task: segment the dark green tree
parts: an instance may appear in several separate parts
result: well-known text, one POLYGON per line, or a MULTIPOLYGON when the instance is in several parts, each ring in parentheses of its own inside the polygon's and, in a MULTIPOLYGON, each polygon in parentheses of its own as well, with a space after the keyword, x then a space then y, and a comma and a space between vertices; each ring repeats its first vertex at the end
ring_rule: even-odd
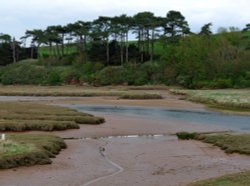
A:
POLYGON ((68 32, 71 33, 71 36, 75 36, 79 42, 79 51, 80 55, 84 55, 84 62, 88 61, 87 60, 87 44, 88 38, 89 38, 91 34, 92 24, 91 22, 78 21, 72 24, 67 24, 68 32))
POLYGON ((61 53, 63 57, 64 55, 64 50, 65 46, 64 45, 65 35, 67 34, 68 30, 66 26, 63 26, 59 25, 54 27, 54 31, 58 33, 56 34, 58 34, 60 38, 58 39, 60 39, 61 47, 61 53))
POLYGON ((199 31, 199 35, 208 36, 212 35, 212 33, 211 29, 212 23, 207 23, 209 24, 204 24, 206 25, 202 26, 200 33, 199 31))
POLYGON ((39 53, 39 49, 42 44, 46 44, 47 40, 45 35, 45 31, 44 31, 40 29, 34 29, 32 30, 28 30, 25 32, 25 36, 21 37, 24 38, 31 38, 31 53, 30 57, 33 58, 34 58, 34 52, 35 54, 34 50, 36 49, 37 53, 39 53))
POLYGON ((98 19, 93 21, 93 25, 92 36, 93 37, 95 41, 100 41, 105 43, 106 47, 106 64, 109 65, 110 61, 109 41, 109 39, 111 32, 111 18, 109 17, 100 16, 98 19))
POLYGON ((136 33, 138 41, 138 46, 140 53, 140 60, 142 63, 145 59, 144 58, 145 52, 149 53, 150 37, 150 31, 152 24, 152 22, 154 18, 154 14, 150 12, 141 12, 134 15, 134 28, 133 26, 134 33, 136 33))
POLYGON ((174 43, 178 42, 179 38, 186 35, 190 33, 190 29, 187 21, 186 21, 184 16, 178 11, 177 11, 172 10, 167 13, 166 18, 163 22, 164 31, 164 35, 169 43, 174 43))

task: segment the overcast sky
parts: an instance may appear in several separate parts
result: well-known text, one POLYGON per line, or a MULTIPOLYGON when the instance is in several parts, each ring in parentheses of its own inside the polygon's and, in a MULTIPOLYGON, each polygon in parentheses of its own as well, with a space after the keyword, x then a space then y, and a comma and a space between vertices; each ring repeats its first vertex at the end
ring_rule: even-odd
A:
POLYGON ((250 23, 250 14, 249 10, 250 4, 250 0, 2 0, 0 7, 0 33, 6 33, 18 37, 23 36, 27 29, 45 28, 49 25, 65 24, 79 20, 91 20, 96 19, 99 15, 108 16, 120 15, 124 13, 128 15, 133 15, 141 11, 151 11, 157 16, 166 16, 166 13, 170 10, 178 10, 185 16, 190 26, 192 31, 196 32, 200 31, 200 27, 209 22, 213 22, 213 30, 216 31, 218 27, 223 26, 223 27, 236 26, 240 28, 244 27, 246 23, 250 23))

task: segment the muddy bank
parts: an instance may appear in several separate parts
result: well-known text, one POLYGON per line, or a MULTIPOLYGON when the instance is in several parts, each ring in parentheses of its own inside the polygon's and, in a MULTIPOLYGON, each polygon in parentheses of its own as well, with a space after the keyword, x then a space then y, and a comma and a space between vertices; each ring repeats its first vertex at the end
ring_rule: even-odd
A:
MULTIPOLYGON (((148 138, 143 137, 139 138, 113 138, 70 140, 66 140, 68 148, 55 158, 52 165, 25 167, 4 171, 0 171, 0 185, 9 186, 17 185, 20 186, 53 186, 57 185, 66 186, 83 186, 88 183, 93 186, 102 185, 116 185, 120 186, 133 185, 139 186, 152 185, 164 185, 169 186, 184 185, 198 179, 200 180, 230 173, 238 172, 243 170, 250 169, 250 157, 239 155, 227 155, 220 150, 209 145, 196 141, 180 141, 175 138, 148 138), (104 154, 108 159, 122 168, 122 171, 105 159, 100 152, 100 148, 104 148, 104 154)), ((174 133, 179 130, 209 132, 207 131, 222 130, 219 128, 207 127, 200 125, 187 125, 182 123, 165 122, 133 117, 131 118, 124 118, 117 116, 105 115, 107 122, 103 125, 97 126, 83 125, 80 130, 75 130, 56 132, 51 133, 66 138, 96 137, 100 136, 137 134, 170 133, 174 133)))
POLYGON ((53 186, 57 185, 64 186, 83 186, 90 182, 92 186, 114 185, 121 186, 132 185, 136 186, 155 185, 163 185, 170 186, 185 185, 193 181, 209 178, 250 169, 249 157, 237 155, 227 155, 220 150, 209 145, 196 141, 185 141, 171 140, 162 138, 156 139, 140 139, 128 138, 124 139, 114 138, 116 139, 88 140, 71 140, 67 141, 68 149, 64 151, 54 160, 52 165, 29 167, 24 167, 0 172, 0 185, 9 186, 45 186, 53 186), (122 171, 108 161, 103 157, 99 151, 100 147, 105 148, 104 155, 111 161, 122 168, 122 171))
MULTIPOLYGON (((15 169, 0 171, 0 185, 7 186, 58 186, 83 186, 87 184, 93 186, 113 185, 120 186, 125 186, 129 185, 138 186, 152 185, 159 186, 170 186, 185 185, 196 180, 200 180, 250 169, 250 157, 235 154, 233 155, 228 155, 211 145, 196 141, 180 141, 176 139, 168 138, 113 138, 70 140, 66 140, 68 148, 60 153, 53 161, 51 165, 28 167, 22 167, 15 169)), ((66 138, 75 138, 134 135, 153 134, 172 134, 180 131, 195 132, 204 132, 223 131, 227 129, 213 125, 199 125, 198 123, 178 122, 170 119, 164 121, 155 119, 132 117, 123 117, 115 115, 102 114, 100 115, 106 118, 106 123, 98 126, 84 125, 78 130, 59 131, 50 133, 66 138)), ((27 101, 34 101, 49 104, 71 104, 75 103, 79 104, 110 105, 125 105, 155 107, 174 109, 189 109, 201 111, 207 109, 203 105, 181 100, 177 97, 166 93, 163 100, 118 100, 114 97, 82 98, 51 98, 47 99, 37 98, 33 98, 27 101)))

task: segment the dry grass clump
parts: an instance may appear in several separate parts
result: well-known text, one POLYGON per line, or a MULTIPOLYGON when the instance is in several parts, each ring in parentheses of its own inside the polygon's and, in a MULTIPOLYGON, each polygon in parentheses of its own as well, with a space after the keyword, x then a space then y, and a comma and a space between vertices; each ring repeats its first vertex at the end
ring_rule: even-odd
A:
POLYGON ((50 131, 59 130, 74 129, 78 129, 80 124, 100 124, 105 122, 104 118, 94 116, 89 114, 83 113, 77 111, 72 109, 54 106, 39 104, 20 102, 0 102, 0 131, 25 131, 29 130, 50 131))
POLYGON ((21 166, 26 166, 38 164, 41 165, 45 164, 49 164, 53 161, 49 158, 54 158, 60 151, 61 149, 66 148, 66 144, 64 142, 61 138, 49 135, 35 134, 11 134, 6 136, 6 141, 0 141, 0 169, 4 169, 16 167, 21 166))

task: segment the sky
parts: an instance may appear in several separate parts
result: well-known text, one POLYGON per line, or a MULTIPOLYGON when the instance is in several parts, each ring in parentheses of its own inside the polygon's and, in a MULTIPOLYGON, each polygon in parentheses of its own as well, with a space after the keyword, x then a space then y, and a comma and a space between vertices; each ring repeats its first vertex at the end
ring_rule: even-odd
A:
POLYGON ((181 12, 186 18, 193 32, 199 32, 200 28, 205 24, 211 22, 213 23, 213 31, 216 31, 220 27, 226 27, 233 26, 243 28, 245 24, 250 23, 250 14, 249 10, 250 4, 250 0, 2 0, 0 8, 0 33, 7 33, 18 38, 24 35, 25 31, 31 29, 44 29, 48 26, 53 25, 64 25, 75 22, 79 20, 87 21, 91 21, 101 16, 114 16, 124 14, 132 16, 138 12, 147 11, 151 11, 157 16, 166 16, 166 13, 170 10, 176 10, 181 12))

